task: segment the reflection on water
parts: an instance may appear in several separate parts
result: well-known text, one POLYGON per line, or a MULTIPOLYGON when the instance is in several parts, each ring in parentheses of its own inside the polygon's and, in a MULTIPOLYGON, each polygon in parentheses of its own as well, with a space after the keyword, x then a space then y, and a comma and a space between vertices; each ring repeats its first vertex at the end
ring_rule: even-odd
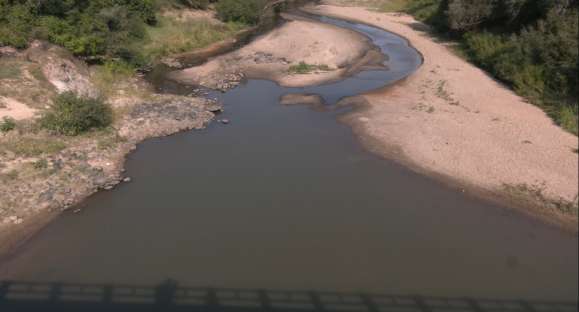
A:
POLYGON ((356 292, 418 294, 455 297, 577 300, 577 238, 499 207, 464 195, 388 161, 365 152, 347 127, 335 121, 339 111, 320 113, 304 107, 279 106, 278 99, 286 93, 310 93, 322 95, 328 105, 333 105, 340 99, 396 81, 414 71, 420 63, 420 57, 403 39, 374 28, 331 20, 369 35, 390 56, 389 71, 368 71, 334 84, 296 89, 282 88, 271 82, 254 80, 219 96, 227 110, 221 118, 232 120, 229 125, 213 124, 208 129, 145 142, 127 161, 127 173, 135 182, 121 185, 116 191, 97 194, 84 203, 82 213, 66 213, 24 247, 18 255, 0 268, 0 277, 21 280, 153 284, 170 276, 187 285, 243 288, 310 289, 356 292))

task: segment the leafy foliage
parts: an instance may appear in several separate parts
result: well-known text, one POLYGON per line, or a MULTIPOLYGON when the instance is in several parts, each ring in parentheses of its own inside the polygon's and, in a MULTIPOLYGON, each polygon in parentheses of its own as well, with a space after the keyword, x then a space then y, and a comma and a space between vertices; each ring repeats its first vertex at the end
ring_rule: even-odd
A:
POLYGON ((473 61, 501 80, 510 85, 520 94, 528 98, 534 103, 541 106, 557 123, 570 132, 577 134, 578 67, 578 14, 577 1, 569 0, 409 0, 406 10, 421 20, 434 26, 437 30, 450 34, 460 41, 466 55, 473 61))
POLYGON ((26 47, 29 41, 34 38, 43 39, 65 47, 77 55, 88 57, 113 57, 126 59, 132 61, 137 53, 131 48, 129 43, 144 36, 144 25, 156 23, 154 0, 42 0, 0 0, 0 46, 11 45, 20 48, 26 47))
POLYGON ((58 95, 54 100, 53 106, 41 118, 40 123, 42 127, 55 133, 64 135, 75 136, 95 128, 104 128, 111 124, 112 120, 112 111, 101 99, 82 98, 73 93, 69 92, 58 95))
POLYGON ((217 13, 220 19, 227 22, 239 22, 252 25, 257 24, 259 21, 261 13, 266 4, 267 0, 219 0, 216 6, 217 13))

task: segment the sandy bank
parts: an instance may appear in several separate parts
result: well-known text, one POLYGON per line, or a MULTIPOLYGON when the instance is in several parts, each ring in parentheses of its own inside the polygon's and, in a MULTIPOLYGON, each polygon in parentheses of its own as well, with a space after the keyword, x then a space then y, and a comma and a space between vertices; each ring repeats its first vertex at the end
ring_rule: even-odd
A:
POLYGON ((382 56, 375 52, 369 39, 359 33, 334 26, 307 20, 289 15, 284 15, 289 21, 283 25, 260 37, 238 50, 215 58, 200 66, 190 68, 173 73, 171 77, 179 82, 198 85, 216 89, 226 89, 233 86, 244 77, 273 80, 283 86, 290 87, 298 87, 323 83, 340 79, 344 75, 350 73, 352 66, 359 70, 362 66, 376 64, 382 61, 382 56), (292 72, 291 67, 303 62, 312 66, 304 73, 292 72))
MULTIPOLYGON (((407 38, 415 48, 423 54, 425 61, 423 66, 411 77, 391 88, 365 95, 368 104, 366 108, 348 115, 345 119, 363 139, 371 149, 385 156, 397 159, 418 169, 439 176, 448 177, 465 185, 475 186, 498 196, 510 196, 519 191, 534 196, 537 192, 555 202, 576 200, 578 192, 578 138, 554 125, 545 113, 491 78, 486 73, 457 56, 446 45, 436 42, 428 33, 421 31, 428 28, 407 15, 372 12, 359 8, 324 5, 310 8, 314 12, 366 23, 394 32, 407 38)), ((566 222, 576 228, 576 217, 559 215, 554 208, 550 210, 566 222)))

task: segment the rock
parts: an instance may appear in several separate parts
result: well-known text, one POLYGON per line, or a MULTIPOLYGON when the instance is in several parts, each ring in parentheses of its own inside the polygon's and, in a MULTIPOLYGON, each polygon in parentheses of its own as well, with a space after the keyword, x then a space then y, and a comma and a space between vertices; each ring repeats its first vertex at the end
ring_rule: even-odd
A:
POLYGON ((27 58, 31 61, 42 65, 42 71, 47 80, 56 88, 59 93, 68 92, 74 92, 80 95, 88 97, 97 97, 99 94, 98 90, 89 79, 90 75, 88 67, 84 62, 78 60, 69 52, 65 49, 39 40, 36 40, 31 43, 30 48, 25 51, 27 58))
POLYGON ((129 177, 125 177, 122 181, 126 183, 130 182, 133 180, 129 177))
POLYGON ((16 48, 8 46, 4 46, 6 47, 0 47, 0 56, 15 56, 18 54, 18 50, 16 48))
POLYGON ((11 216, 10 216, 3 219, 3 223, 8 224, 12 224, 17 225, 23 223, 23 219, 17 216, 13 216, 15 215, 11 216))
POLYGON ((167 57, 162 59, 161 58, 161 62, 166 65, 172 68, 180 69, 184 67, 184 65, 176 59, 175 58, 167 57))

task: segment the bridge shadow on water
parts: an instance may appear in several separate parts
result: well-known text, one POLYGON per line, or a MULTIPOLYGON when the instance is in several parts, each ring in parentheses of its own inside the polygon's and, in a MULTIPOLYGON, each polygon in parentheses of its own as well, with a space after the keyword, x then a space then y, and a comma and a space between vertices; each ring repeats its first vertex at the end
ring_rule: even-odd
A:
POLYGON ((355 293, 321 292, 315 291, 288 291, 256 289, 194 288, 180 287, 174 280, 168 280, 154 287, 124 285, 83 284, 0 281, 0 311, 5 312, 34 311, 79 311, 86 312, 99 311, 126 312, 155 311, 262 312, 287 312, 291 311, 318 312, 350 311, 355 312, 521 312, 577 312, 577 302, 550 302, 511 300, 501 300, 390 295, 355 293))

